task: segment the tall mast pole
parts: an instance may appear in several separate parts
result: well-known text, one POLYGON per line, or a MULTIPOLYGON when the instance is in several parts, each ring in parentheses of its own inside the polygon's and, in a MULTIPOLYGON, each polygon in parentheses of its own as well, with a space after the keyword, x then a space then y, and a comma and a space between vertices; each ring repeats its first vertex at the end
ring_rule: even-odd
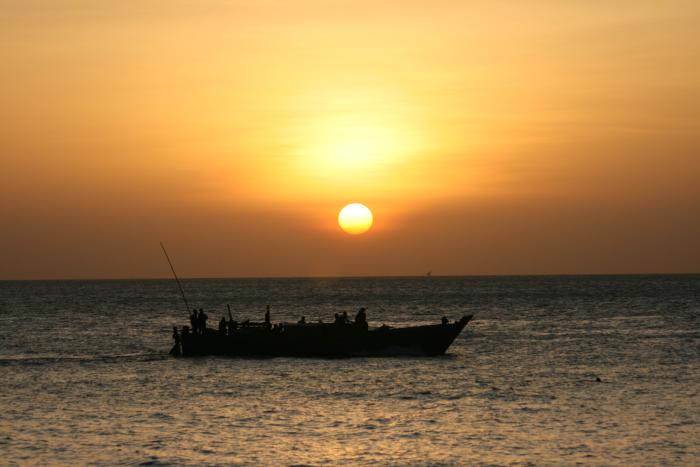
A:
POLYGON ((182 286, 176 273, 172 263, 166 250, 162 242, 159 243, 169 264, 172 272, 177 283, 182 296, 182 298, 186 307, 186 312, 189 317, 190 308, 187 300, 182 286))

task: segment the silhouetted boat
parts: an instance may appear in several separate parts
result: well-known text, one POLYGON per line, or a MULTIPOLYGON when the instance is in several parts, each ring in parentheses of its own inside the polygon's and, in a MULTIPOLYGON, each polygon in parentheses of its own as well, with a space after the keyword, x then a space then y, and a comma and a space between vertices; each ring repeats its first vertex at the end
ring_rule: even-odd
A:
POLYGON ((471 319, 473 315, 466 315, 461 319, 452 323, 396 328, 386 326, 370 329, 366 327, 353 324, 325 324, 321 323, 289 324, 283 323, 273 327, 264 323, 251 323, 239 325, 229 334, 210 329, 204 335, 184 333, 181 337, 181 350, 176 344, 170 352, 175 355, 190 356, 217 355, 279 357, 343 357, 409 355, 438 356, 444 354, 448 348, 471 319))

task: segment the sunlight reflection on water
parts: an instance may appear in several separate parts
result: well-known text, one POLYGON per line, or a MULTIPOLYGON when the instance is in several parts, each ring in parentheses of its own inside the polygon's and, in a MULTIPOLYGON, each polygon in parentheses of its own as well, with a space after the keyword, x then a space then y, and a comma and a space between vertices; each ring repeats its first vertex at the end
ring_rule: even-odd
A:
POLYGON ((479 313, 444 358, 312 359, 247 359, 207 358, 178 360, 167 357, 171 324, 183 322, 172 284, 164 281, 0 283, 1 373, 0 445, 6 462, 42 463, 311 464, 507 464, 514 463, 691 464, 699 461, 700 313, 700 278, 696 276, 589 278, 474 278, 227 281, 186 281, 192 301, 220 311, 230 302, 235 310, 263 310, 268 300, 273 304, 273 319, 294 321, 301 313, 313 320, 368 305, 372 324, 435 322, 444 314, 454 318, 467 311, 479 313))

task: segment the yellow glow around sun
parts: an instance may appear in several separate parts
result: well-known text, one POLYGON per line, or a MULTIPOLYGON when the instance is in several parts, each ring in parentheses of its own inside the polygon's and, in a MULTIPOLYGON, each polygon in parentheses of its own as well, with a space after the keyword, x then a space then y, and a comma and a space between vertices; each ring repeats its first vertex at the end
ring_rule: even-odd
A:
POLYGON ((345 86, 317 87, 301 92, 293 104, 298 113, 293 127, 288 128, 285 137, 286 150, 294 158, 292 169, 298 176, 308 180, 307 187, 321 191, 338 190, 338 186, 364 188, 381 185, 425 149, 422 127, 416 121, 415 102, 395 87, 378 85, 367 87, 349 83, 345 86))
POLYGON ((372 227, 373 221, 373 216, 371 211, 365 205, 358 203, 352 203, 344 207, 339 213, 338 218, 338 222, 341 228, 347 233, 355 235, 365 233, 372 227))
MULTIPOLYGON (((423 200, 439 198, 475 184, 464 183, 465 173, 471 175, 475 169, 470 166, 468 170, 451 170, 453 160, 460 162, 463 155, 452 155, 451 139, 437 132, 421 97, 388 80, 365 83, 336 77, 332 84, 313 82, 299 86, 295 85, 283 95, 277 96, 285 112, 270 112, 269 122, 236 138, 236 146, 224 149, 222 162, 237 178, 236 186, 232 187, 228 178, 222 179, 222 185, 234 203, 244 198, 260 198, 277 205, 282 200, 291 206, 312 205, 320 199, 331 212, 349 196, 362 196, 367 199, 382 200, 385 213, 397 212, 406 206, 405 199, 410 198, 414 207, 423 200), (434 157, 444 152, 448 163, 444 164, 434 157), (249 157, 228 157, 228 153, 241 153, 249 157)), ((467 130, 459 134, 458 140, 463 148, 465 134, 476 140, 467 130)), ((319 215, 319 222, 328 226, 329 219, 326 212, 319 215)), ((386 225, 387 217, 383 216, 382 226, 386 225)))
POLYGON ((409 151, 403 145, 400 131, 381 121, 366 123, 361 123, 349 118, 343 121, 330 123, 317 124, 314 135, 303 156, 304 170, 307 173, 326 177, 330 175, 346 177, 348 171, 364 173, 397 163, 409 151))

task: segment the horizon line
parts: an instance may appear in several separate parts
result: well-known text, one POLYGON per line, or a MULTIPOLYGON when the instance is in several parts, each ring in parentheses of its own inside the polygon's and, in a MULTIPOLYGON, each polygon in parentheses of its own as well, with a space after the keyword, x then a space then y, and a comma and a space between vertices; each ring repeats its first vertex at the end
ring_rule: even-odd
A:
MULTIPOLYGON (((323 279, 377 279, 422 278, 430 279, 437 278, 496 278, 501 277, 505 278, 512 277, 590 277, 623 276, 689 276, 700 275, 700 272, 633 272, 627 273, 623 272, 607 273, 546 273, 514 274, 510 273, 498 274, 424 274, 420 275, 410 274, 368 275, 340 275, 336 276, 330 275, 286 276, 198 276, 182 277, 178 276, 180 280, 266 280, 323 279)), ((85 278, 76 277, 60 278, 42 278, 22 279, 0 278, 0 282, 49 282, 72 281, 151 281, 175 280, 171 277, 107 277, 85 278)))

